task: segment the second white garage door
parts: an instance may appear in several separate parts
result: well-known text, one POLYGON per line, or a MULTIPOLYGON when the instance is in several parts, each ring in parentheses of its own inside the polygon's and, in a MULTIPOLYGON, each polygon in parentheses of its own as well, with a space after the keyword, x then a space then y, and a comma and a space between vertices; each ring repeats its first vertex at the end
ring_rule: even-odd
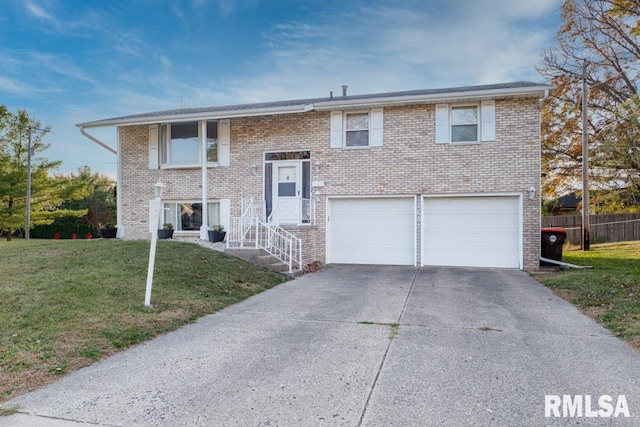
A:
POLYGON ((330 200, 328 230, 328 263, 404 265, 415 265, 415 202, 413 198, 338 198, 330 200))
POLYGON ((505 197, 469 197, 425 198, 422 228, 422 265, 484 267, 520 268, 520 197, 505 197))

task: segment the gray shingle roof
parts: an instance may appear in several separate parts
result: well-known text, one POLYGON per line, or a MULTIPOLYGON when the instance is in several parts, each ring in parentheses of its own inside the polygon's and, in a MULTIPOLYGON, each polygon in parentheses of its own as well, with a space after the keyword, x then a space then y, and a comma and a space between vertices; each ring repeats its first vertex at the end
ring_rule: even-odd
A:
POLYGON ((122 116, 77 124, 80 127, 94 127, 161 122, 175 120, 185 120, 209 117, 213 118, 238 117, 256 115, 293 113, 312 110, 335 109, 357 105, 361 106, 373 104, 382 106, 391 103, 397 104, 402 103, 435 102, 455 98, 474 97, 478 98, 491 96, 495 98, 502 96, 534 96, 554 87, 544 84, 523 81, 517 82, 487 85, 405 91, 357 95, 340 96, 259 103, 206 107, 175 109, 122 116))

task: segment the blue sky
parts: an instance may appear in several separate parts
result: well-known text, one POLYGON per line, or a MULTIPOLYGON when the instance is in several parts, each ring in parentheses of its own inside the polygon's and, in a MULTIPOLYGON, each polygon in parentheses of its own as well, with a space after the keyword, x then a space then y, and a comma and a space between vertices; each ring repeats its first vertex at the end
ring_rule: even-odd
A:
MULTIPOLYGON (((541 52, 552 44, 560 24, 560 0, 298 0, 3 0, 0 12, 0 102, 11 110, 24 109, 53 129, 44 139, 53 145, 45 154, 46 158, 64 161, 59 173, 75 172, 82 164, 115 178, 116 160, 112 154, 82 136, 74 124, 110 117, 189 106, 196 107, 328 96, 330 90, 341 94, 341 85, 349 84, 349 94, 358 94, 506 82, 522 80, 541 81, 534 68, 541 52)), ((115 129, 90 131, 115 148, 115 129)))

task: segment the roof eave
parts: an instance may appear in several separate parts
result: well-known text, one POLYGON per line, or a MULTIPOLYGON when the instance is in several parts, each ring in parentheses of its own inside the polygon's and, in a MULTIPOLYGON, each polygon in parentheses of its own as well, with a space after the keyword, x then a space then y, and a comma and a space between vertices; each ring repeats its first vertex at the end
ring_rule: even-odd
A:
POLYGON ((225 110, 195 113, 191 114, 174 114, 153 116, 137 118, 129 118, 102 120, 75 124, 80 128, 91 128, 117 126, 143 125, 172 122, 183 122, 206 119, 217 119, 258 116, 281 114, 286 114, 301 113, 312 110, 308 105, 296 105, 296 106, 233 110, 225 110))
POLYGON ((507 88, 458 92, 413 95, 392 97, 385 97, 362 99, 325 101, 314 104, 314 109, 320 111, 348 107, 353 108, 369 106, 388 106, 424 103, 453 102, 461 100, 472 100, 493 99, 503 97, 543 97, 546 91, 551 91, 554 87, 549 85, 542 85, 523 88, 507 88))
POLYGON ((323 111, 334 109, 395 106, 399 105, 443 103, 462 101, 470 102, 474 100, 493 99, 504 97, 542 97, 555 87, 548 85, 538 85, 537 86, 491 89, 482 89, 470 91, 456 91, 433 94, 417 94, 391 97, 357 98, 342 99, 338 97, 330 100, 307 104, 250 109, 225 110, 202 112, 187 114, 172 114, 153 116, 125 118, 118 118, 82 123, 75 125, 80 128, 92 128, 116 126, 144 125, 171 122, 182 122, 206 119, 212 120, 230 118, 302 113, 314 110, 323 111))

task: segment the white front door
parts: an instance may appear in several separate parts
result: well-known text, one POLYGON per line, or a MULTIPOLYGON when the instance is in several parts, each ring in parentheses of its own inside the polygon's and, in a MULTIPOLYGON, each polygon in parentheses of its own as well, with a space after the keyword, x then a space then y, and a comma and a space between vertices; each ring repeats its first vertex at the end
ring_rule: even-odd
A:
POLYGON ((283 224, 298 224, 300 220, 301 176, 301 162, 273 162, 273 184, 274 206, 273 220, 278 223, 283 224))

